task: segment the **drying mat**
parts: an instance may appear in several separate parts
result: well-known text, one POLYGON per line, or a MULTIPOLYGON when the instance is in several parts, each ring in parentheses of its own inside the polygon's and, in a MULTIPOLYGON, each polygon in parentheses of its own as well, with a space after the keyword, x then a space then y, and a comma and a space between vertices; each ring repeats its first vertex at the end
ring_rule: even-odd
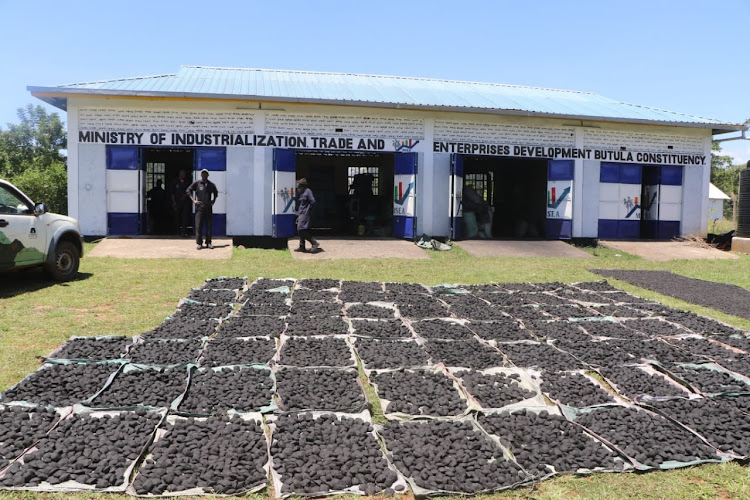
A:
POLYGON ((750 291, 746 289, 733 285, 690 278, 674 274, 668 271, 609 270, 599 269, 590 271, 600 275, 624 281, 634 285, 695 304, 711 308, 735 316, 750 319, 750 291))

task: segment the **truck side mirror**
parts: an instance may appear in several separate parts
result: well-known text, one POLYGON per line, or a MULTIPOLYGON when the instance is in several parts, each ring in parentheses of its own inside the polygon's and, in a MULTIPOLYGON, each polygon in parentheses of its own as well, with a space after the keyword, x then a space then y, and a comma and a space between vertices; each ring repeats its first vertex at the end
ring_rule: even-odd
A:
POLYGON ((47 212, 47 209, 46 204, 42 203, 37 203, 34 208, 34 215, 38 216, 42 215, 47 212))

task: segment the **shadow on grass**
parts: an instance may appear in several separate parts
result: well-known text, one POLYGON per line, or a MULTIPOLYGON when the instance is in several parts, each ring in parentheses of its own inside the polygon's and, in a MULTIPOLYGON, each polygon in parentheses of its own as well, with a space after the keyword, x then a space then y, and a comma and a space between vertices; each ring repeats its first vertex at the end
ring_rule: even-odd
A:
POLYGON ((11 272, 0 275, 0 298, 9 298, 54 286, 61 287, 67 287, 73 282, 86 280, 94 275, 90 273, 79 272, 76 278, 70 282, 57 282, 49 278, 40 270, 29 270, 25 271, 11 272))

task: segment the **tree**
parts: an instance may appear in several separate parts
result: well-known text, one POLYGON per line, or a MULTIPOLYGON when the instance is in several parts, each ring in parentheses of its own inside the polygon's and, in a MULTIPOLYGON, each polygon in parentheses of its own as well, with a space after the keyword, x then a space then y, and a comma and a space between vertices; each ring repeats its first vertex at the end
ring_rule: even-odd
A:
POLYGON ((719 143, 713 141, 712 146, 711 177, 711 182, 731 198, 731 203, 724 203, 724 216, 732 220, 734 205, 736 202, 739 189, 739 172, 744 166, 740 164, 736 165, 732 165, 733 157, 728 155, 720 155, 721 148, 719 143))
POLYGON ((48 114, 42 106, 29 104, 24 108, 18 108, 19 124, 8 124, 8 130, 0 130, 0 178, 5 178, 17 186, 36 202, 45 202, 50 210, 60 213, 67 213, 67 185, 66 158, 62 153, 67 147, 67 138, 64 124, 57 113, 48 114))

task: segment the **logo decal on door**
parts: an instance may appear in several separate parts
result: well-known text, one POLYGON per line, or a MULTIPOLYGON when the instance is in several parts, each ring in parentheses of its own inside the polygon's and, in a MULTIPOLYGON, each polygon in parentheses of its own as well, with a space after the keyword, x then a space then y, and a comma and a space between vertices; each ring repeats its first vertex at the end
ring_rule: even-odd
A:
POLYGON ((400 205, 403 205, 407 199, 414 185, 414 182, 410 182, 405 192, 403 190, 403 183, 399 181, 398 186, 394 186, 394 202, 400 205))
POLYGON ((556 196, 556 188, 552 187, 548 192, 548 208, 555 209, 559 207, 561 203, 565 200, 570 193, 571 189, 569 187, 565 189, 562 193, 558 199, 556 196))
POLYGON ((283 213, 287 213, 295 201, 294 188, 284 188, 280 193, 281 198, 286 204, 283 213))

